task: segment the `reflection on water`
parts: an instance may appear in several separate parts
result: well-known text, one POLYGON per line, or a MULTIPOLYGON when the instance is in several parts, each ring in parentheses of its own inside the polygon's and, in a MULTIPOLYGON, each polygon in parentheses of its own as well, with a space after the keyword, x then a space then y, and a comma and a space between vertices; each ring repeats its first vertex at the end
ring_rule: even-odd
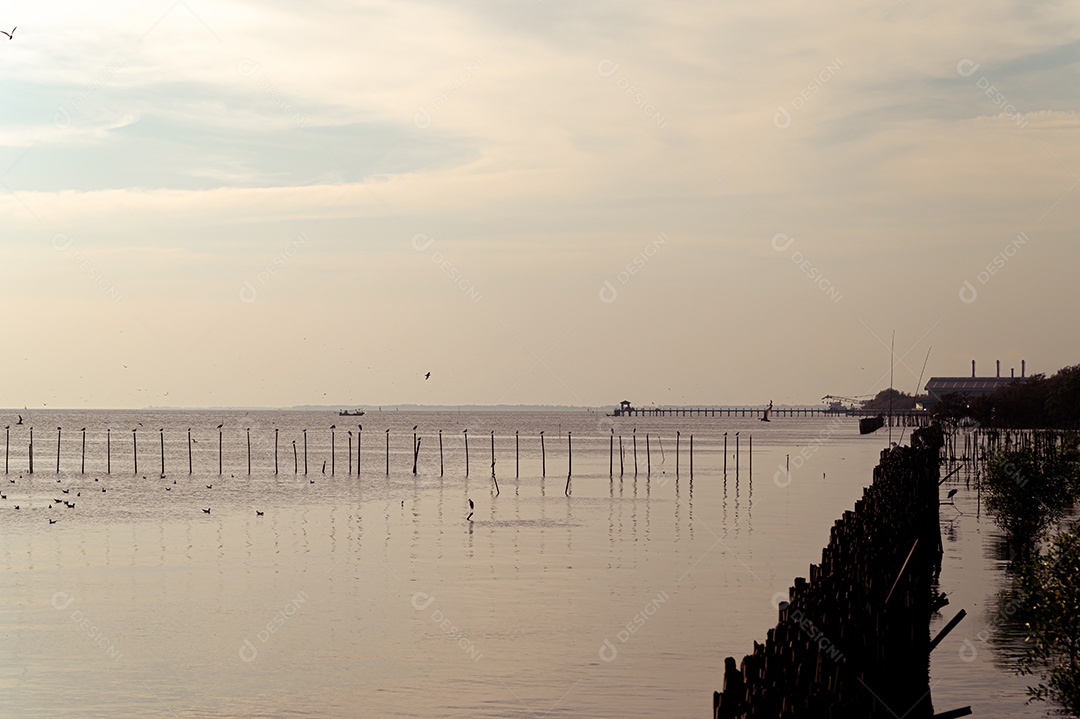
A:
POLYGON ((885 440, 859 436, 854 418, 780 484, 772 471, 836 420, 794 419, 761 427, 751 418, 611 418, 585 411, 569 413, 370 412, 355 424, 328 412, 105 412, 31 413, 36 426, 87 426, 84 475, 79 434, 61 436, 59 473, 55 471, 56 438, 35 439, 35 475, 28 474, 27 434, 12 435, 0 554, 4 599, 0 614, 0 716, 40 717, 381 716, 533 716, 548 713, 585 717, 702 715, 721 681, 724 656, 745 654, 777 619, 770 599, 819 559, 833 521, 859 497, 885 440), (490 475, 491 445, 482 434, 494 432, 498 493, 490 475), (570 433, 573 437, 572 487, 566 496, 570 433), (51 500, 81 492, 73 510, 51 500), (694 473, 689 476, 688 435, 694 434, 694 473), (747 454, 749 432, 755 434, 753 472, 747 454), (465 428, 473 435, 465 474, 465 428), (740 452, 723 435, 743 434, 740 452), (413 425, 420 443, 413 475, 413 425), (356 431, 356 444, 342 440, 345 428, 356 431), (130 429, 139 427, 134 457, 130 429))

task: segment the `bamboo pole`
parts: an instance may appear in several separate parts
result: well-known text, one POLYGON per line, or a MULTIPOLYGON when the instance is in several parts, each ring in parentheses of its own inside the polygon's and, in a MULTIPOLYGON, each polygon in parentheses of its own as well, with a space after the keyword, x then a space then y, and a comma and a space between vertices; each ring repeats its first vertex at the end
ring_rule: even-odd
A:
POLYGON ((162 427, 159 431, 160 457, 161 472, 161 476, 164 477, 165 475, 164 447, 163 429, 162 427))
POLYGON ((546 477, 546 454, 544 436, 544 431, 540 431, 540 435, 542 454, 542 478, 546 477))
POLYGON ((278 449, 279 429, 275 427, 274 432, 274 449, 275 471, 275 475, 277 475, 279 471, 279 460, 278 449))
POLYGON ((60 456, 61 434, 61 427, 58 426, 57 431, 57 439, 56 462, 56 473, 59 474, 60 456))
POLYGON ((107 429, 107 474, 111 474, 111 429, 107 429))
POLYGON ((465 449, 465 468, 466 470, 465 475, 467 479, 469 476, 469 450, 467 429, 463 430, 465 449))
POLYGON ((441 428, 438 432, 439 440, 439 446, 440 468, 440 477, 443 477, 444 473, 444 467, 443 444, 442 431, 441 428))
POLYGON ((136 434, 137 430, 133 428, 132 432, 133 438, 133 454, 134 474, 138 474, 137 459, 137 439, 136 434))
POLYGON ((189 464, 189 475, 191 475, 193 467, 192 462, 192 447, 191 430, 192 429, 188 428, 187 433, 187 444, 189 464))

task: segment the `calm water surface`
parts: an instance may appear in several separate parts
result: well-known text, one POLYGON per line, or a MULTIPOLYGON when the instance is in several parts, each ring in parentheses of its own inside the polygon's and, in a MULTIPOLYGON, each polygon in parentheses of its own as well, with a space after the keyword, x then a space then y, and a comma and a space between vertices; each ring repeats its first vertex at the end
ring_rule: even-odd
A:
MULTIPOLYGON (((360 419, 318 412, 23 412, 27 424, 10 428, 0 551, 4 600, 0 613, 0 717, 343 717, 366 716, 555 717, 708 716, 726 655, 742 658, 777 620, 772 597, 819 559, 833 521, 858 498, 888 437, 884 431, 860 438, 855 418, 781 418, 767 425, 750 418, 608 418, 599 413, 370 412, 360 419), (34 475, 28 474, 29 424, 34 424, 34 475), (495 433, 497 495, 491 476, 491 431, 495 433), (416 476, 412 474, 414 424, 420 441, 416 476), (611 429, 615 430, 614 478, 608 476, 611 429), (568 434, 572 434, 572 479, 567 497, 568 434), (694 434, 694 476, 689 477, 689 435, 694 434), (188 475, 187 429, 191 428, 192 475, 188 475), (469 440, 469 477, 465 473, 464 429, 469 440), (57 473, 57 426, 63 427, 57 473), (220 477, 217 424, 222 424, 220 477)), ((1024 679, 1011 676, 1000 657, 1012 640, 993 614, 999 564, 983 559, 997 536, 987 518, 975 518, 975 493, 960 489, 957 520, 945 511, 947 557, 941 588, 954 594, 941 623, 962 606, 971 615, 934 654, 934 699, 939 710, 975 703, 977 716, 1040 715, 1043 709, 1024 706, 1024 679), (965 638, 975 642, 974 660, 961 656, 965 638), (977 633, 989 626, 995 637, 981 644, 977 633)))

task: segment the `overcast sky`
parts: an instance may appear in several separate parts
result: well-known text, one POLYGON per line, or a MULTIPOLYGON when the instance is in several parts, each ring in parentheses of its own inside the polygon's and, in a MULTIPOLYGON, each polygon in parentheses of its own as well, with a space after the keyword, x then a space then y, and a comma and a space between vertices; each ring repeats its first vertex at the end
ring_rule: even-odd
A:
POLYGON ((22 2, 3 4, 0 43, 0 284, 4 332, 0 407, 104 407, 331 404, 559 404, 816 403, 822 395, 868 395, 888 386, 890 335, 896 331, 896 387, 913 392, 930 346, 926 376, 993 372, 993 363, 1047 373, 1078 362, 1080 146, 1080 13, 1070 4, 798 3, 450 2, 22 2))

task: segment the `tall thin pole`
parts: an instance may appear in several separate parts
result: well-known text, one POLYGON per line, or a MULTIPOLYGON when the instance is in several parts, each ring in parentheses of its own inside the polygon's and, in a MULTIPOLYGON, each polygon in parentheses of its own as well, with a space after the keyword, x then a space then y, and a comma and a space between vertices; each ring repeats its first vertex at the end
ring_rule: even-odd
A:
POLYGON ((348 475, 351 476, 352 472, 352 434, 351 430, 348 430, 348 475))
POLYGON ((467 429, 463 430, 465 446, 465 460, 466 478, 470 477, 469 476, 469 450, 467 429))
POLYGON ((298 463, 296 441, 292 439, 292 446, 294 457, 294 475, 298 474, 298 463))
POLYGON ((163 429, 162 427, 159 431, 160 449, 161 476, 165 475, 164 448, 163 429))
POLYGON ((335 429, 332 425, 331 430, 331 457, 332 475, 335 475, 336 465, 335 438, 335 429))
POLYGON ((9 442, 10 426, 5 426, 5 474, 9 474, 9 442))
POLYGON ((726 431, 724 434, 724 456, 723 469, 725 475, 727 471, 727 453, 728 445, 727 440, 728 434, 726 431))
POLYGON ((544 431, 541 431, 540 434, 542 454, 542 478, 546 476, 546 456, 544 436, 544 431))
POLYGON ((107 429, 107 474, 111 474, 111 429, 107 429))
POLYGON ((689 468, 691 480, 693 477, 693 468, 694 464, 693 447, 693 442, 694 438, 692 433, 689 440, 689 468))
POLYGON ((193 467, 192 462, 192 447, 191 430, 192 429, 188 428, 187 433, 187 442, 189 465, 189 475, 191 475, 193 467))
POLYGON ((492 429, 490 436, 491 437, 490 444, 491 462, 492 474, 494 478, 494 470, 496 461, 495 456, 494 433, 492 429))
POLYGON ((274 434, 274 448, 275 470, 275 475, 277 475, 279 470, 278 453, 278 441, 279 429, 275 427, 274 434))
POLYGON ((223 452, 223 446, 222 431, 219 426, 219 476, 223 474, 223 462, 222 458, 223 452))
POLYGON ((676 476, 679 477, 680 467, 680 452, 681 432, 677 431, 676 456, 676 476))
POLYGON ((29 473, 33 475, 33 428, 32 425, 29 429, 29 473))
POLYGON ((568 429, 568 478, 572 473, 572 434, 568 429))
POLYGON ((739 471, 739 459, 740 461, 739 452, 739 432, 736 432, 735 436, 736 438, 736 452, 735 456, 736 462, 736 475, 739 471))
POLYGON ((638 472, 637 446, 636 443, 636 426, 633 430, 633 443, 634 465, 634 473, 636 478, 638 472))
POLYGON ((250 477, 251 471, 251 451, 250 432, 250 428, 246 428, 247 459, 247 473, 250 477))
POLYGON ((440 465, 440 477, 442 477, 444 472, 443 453, 443 446, 442 431, 440 428, 439 433, 439 443, 440 465))
POLYGON ((614 431, 611 427, 609 438, 609 478, 613 477, 613 458, 614 436, 614 431))
POLYGON ((61 427, 58 426, 57 431, 57 440, 56 463, 56 473, 59 474, 60 456, 61 434, 61 427))
POLYGON ((134 474, 138 474, 137 461, 137 434, 136 436, 137 429, 132 429, 133 439, 133 454, 134 474))
POLYGON ((752 477, 752 464, 753 454, 752 433, 749 436, 748 463, 749 461, 749 472, 752 477))
POLYGON ((648 433, 646 435, 646 444, 647 466, 647 475, 651 476, 651 454, 650 437, 648 433))
POLYGON ((358 431, 357 454, 357 472, 358 478, 360 474, 361 462, 361 455, 362 433, 362 425, 358 423, 358 431))
POLYGON ((390 429, 387 427, 385 436, 386 436, 385 452, 386 468, 386 474, 388 477, 389 471, 389 433, 390 429))
POLYGON ((624 476, 624 454, 623 439, 621 434, 619 438, 620 458, 620 477, 624 476))
POLYGON ((308 467, 307 434, 306 435, 307 429, 302 429, 303 437, 303 451, 305 463, 305 477, 308 473, 308 467))
POLYGON ((515 429, 515 478, 519 478, 519 432, 515 429))

